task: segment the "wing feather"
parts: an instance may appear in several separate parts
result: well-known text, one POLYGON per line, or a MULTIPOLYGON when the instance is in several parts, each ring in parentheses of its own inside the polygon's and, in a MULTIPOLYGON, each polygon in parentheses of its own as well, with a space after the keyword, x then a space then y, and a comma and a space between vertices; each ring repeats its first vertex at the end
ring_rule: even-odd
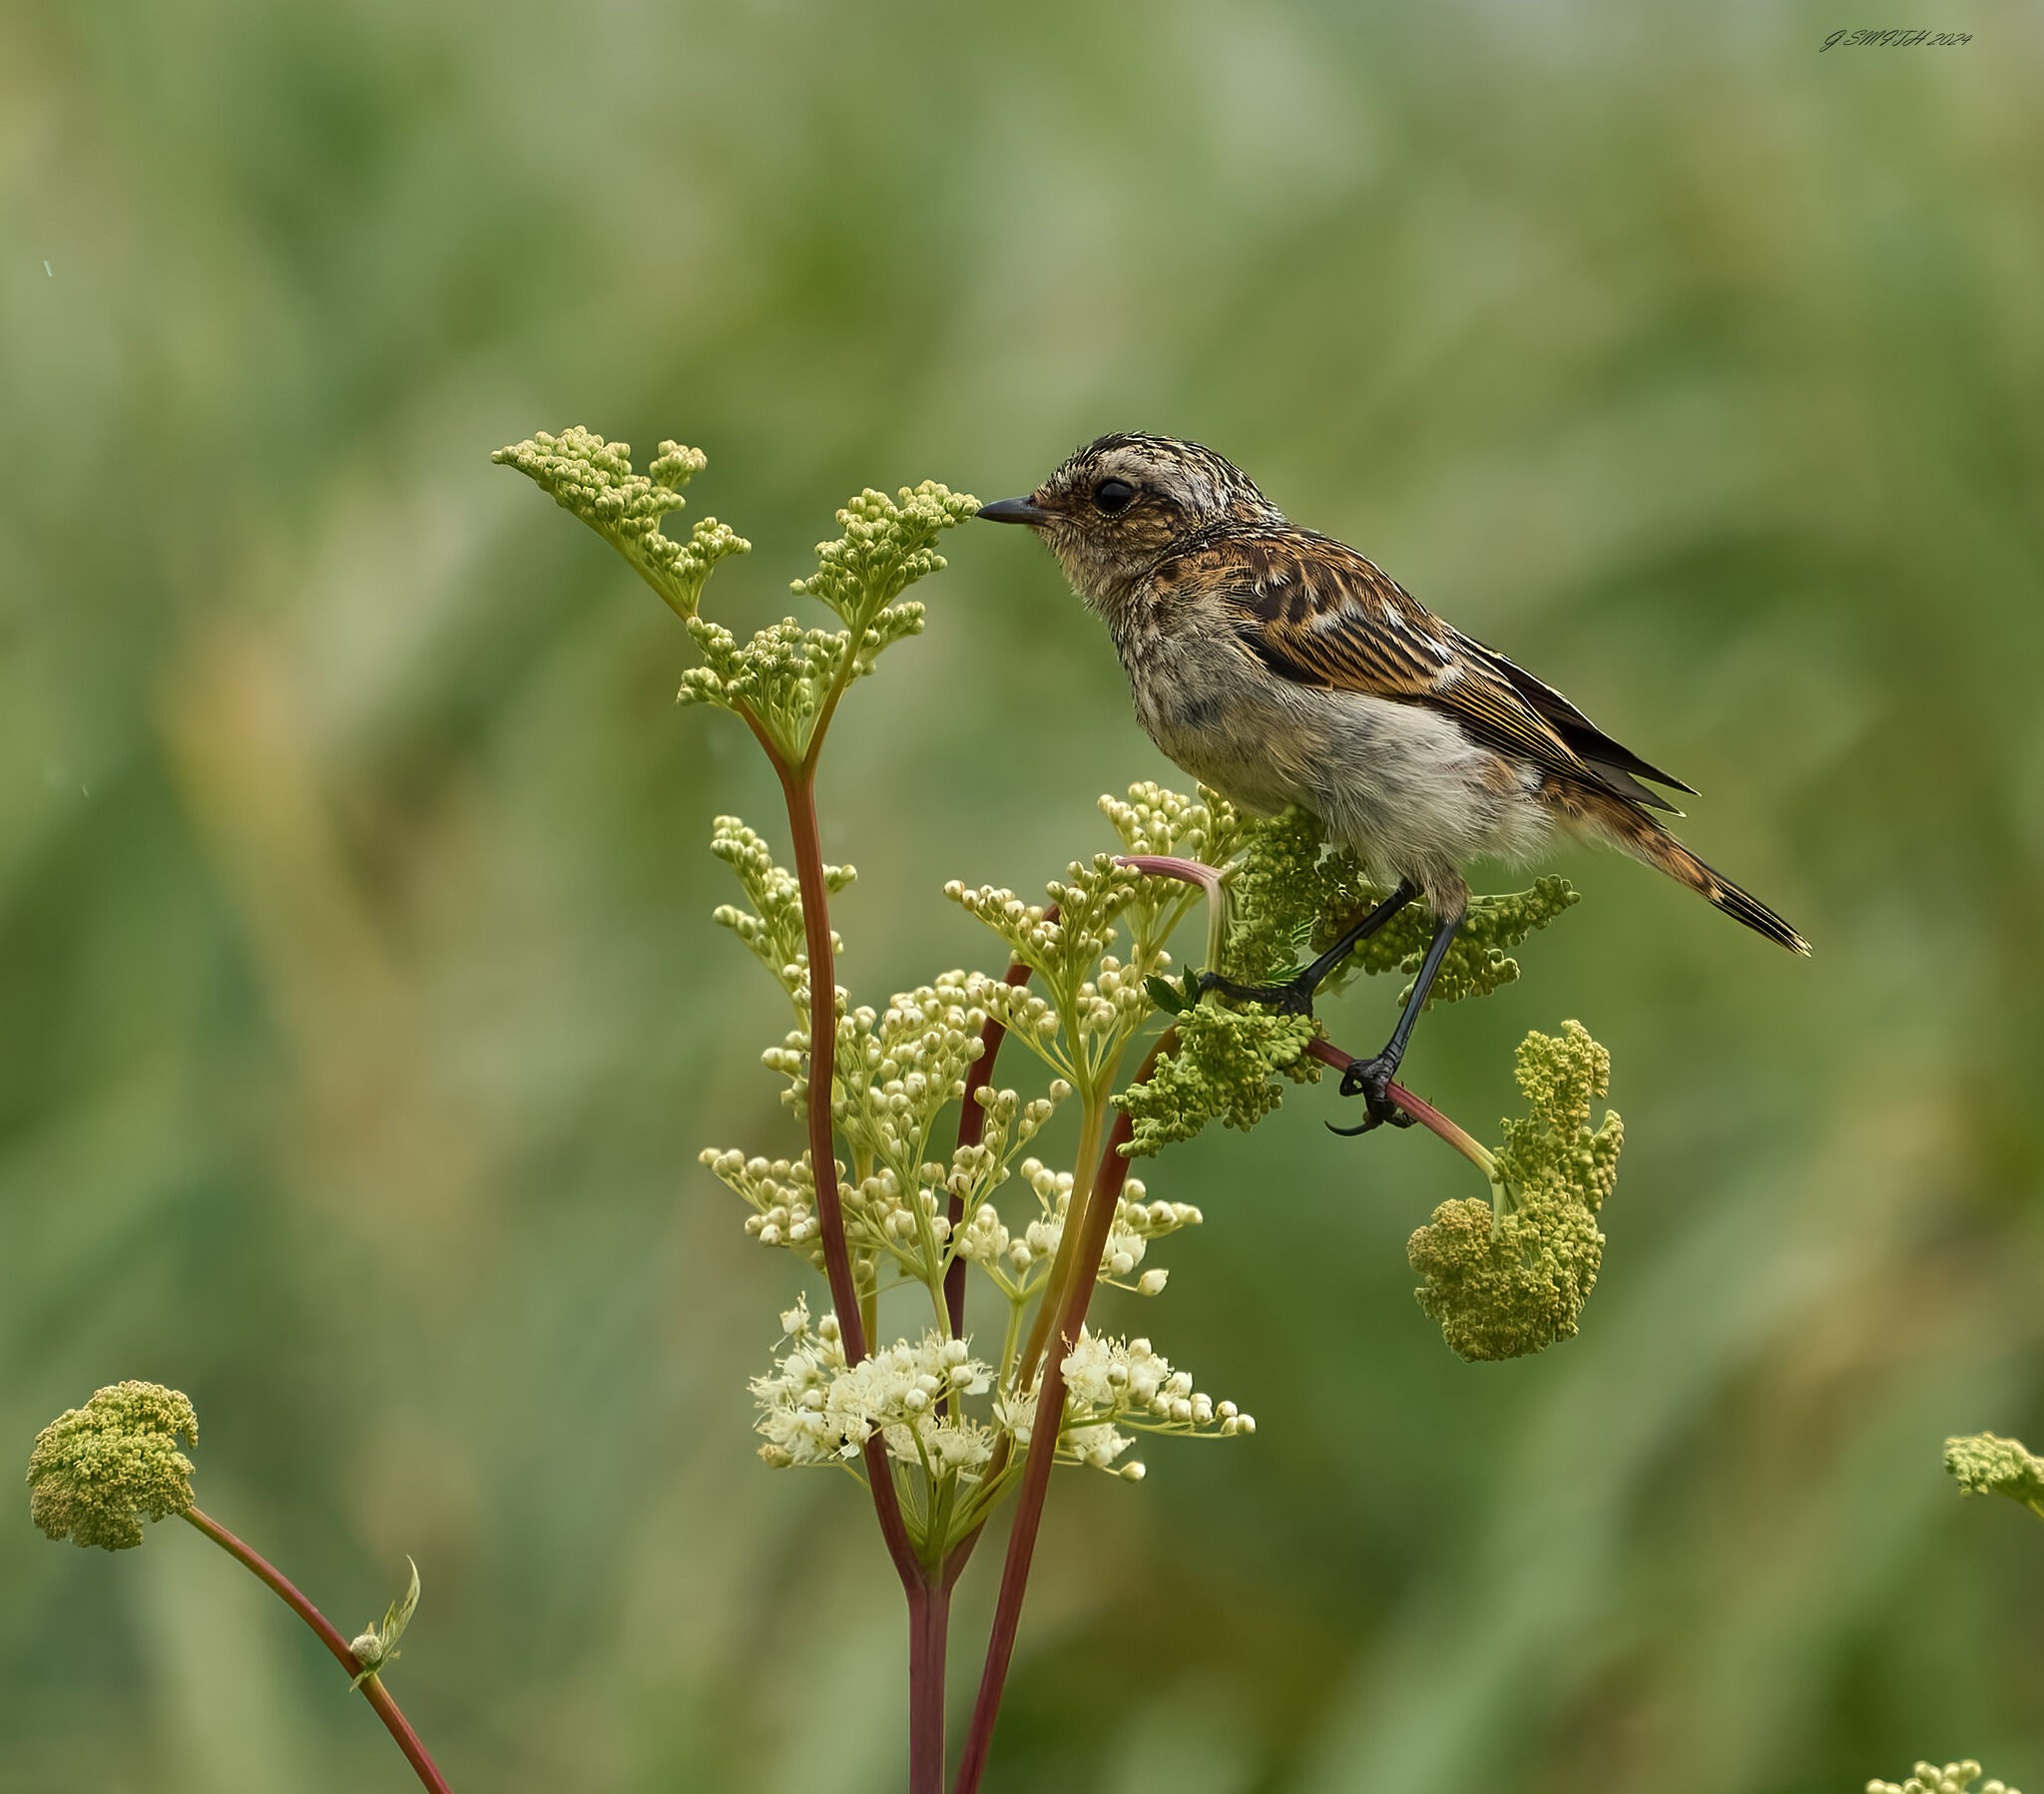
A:
POLYGON ((1561 695, 1500 655, 1451 629, 1360 553, 1334 540, 1302 532, 1235 535, 1190 553, 1163 573, 1165 586, 1203 589, 1227 604, 1241 644, 1278 674, 1296 682, 1428 706, 1448 713, 1482 744, 1566 778, 1597 784, 1634 803, 1671 808, 1640 779, 1691 789, 1624 748, 1561 695))

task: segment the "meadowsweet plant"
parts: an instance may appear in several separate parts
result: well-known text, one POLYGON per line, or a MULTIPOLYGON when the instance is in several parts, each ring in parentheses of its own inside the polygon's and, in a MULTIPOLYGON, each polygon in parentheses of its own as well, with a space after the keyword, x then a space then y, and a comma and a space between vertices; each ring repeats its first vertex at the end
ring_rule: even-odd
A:
POLYGON ((396 1647, 418 1604, 420 1585, 415 1564, 406 1592, 350 1643, 276 1568, 196 1505, 192 1461, 179 1446, 180 1439, 196 1447, 199 1421, 187 1395, 155 1384, 132 1380, 100 1389, 80 1408, 66 1411, 37 1435, 28 1465, 31 1519, 50 1539, 113 1551, 133 1550, 144 1543, 144 1522, 181 1517, 276 1592, 313 1631, 378 1715, 424 1787, 446 1794, 447 1784, 380 1678, 379 1671, 399 1654, 396 1647))
MULTIPOLYGON (((710 848, 734 873, 740 897, 715 915, 761 963, 784 1005, 778 1038, 762 1054, 804 1142, 716 1142, 701 1159, 742 1201, 746 1235, 822 1276, 818 1307, 793 1276, 767 1364, 753 1381, 760 1458, 770 1468, 846 1470, 864 1484, 909 1606, 910 1789, 935 1794, 945 1786, 944 1683, 950 1593, 995 1511, 1014 1504, 995 1617, 955 1787, 970 1794, 984 1771, 1052 1467, 1061 1463, 1140 1483, 1153 1438, 1244 1439, 1254 1416, 1209 1390, 1125 1317, 1167 1289, 1169 1236, 1204 1219, 1198 1207, 1152 1195, 1133 1166, 1217 1122, 1248 1129, 1272 1116, 1289 1088, 1351 1064, 1313 1019, 1224 1001, 1173 959, 1170 942, 1194 918, 1192 960, 1243 982, 1277 977, 1382 895, 1303 813, 1251 819, 1210 790, 1188 795, 1145 783, 1100 801, 1104 819, 1040 897, 958 879, 943 894, 991 933, 995 970, 949 969, 882 1002, 858 1002, 838 984, 828 900, 856 875, 821 859, 813 775, 845 690, 925 622, 907 589, 945 566, 936 543, 977 504, 936 484, 854 497, 794 592, 823 608, 740 638, 701 612, 708 575, 749 544, 712 518, 675 537, 662 527, 705 457, 670 441, 641 474, 629 450, 577 427, 497 452, 612 545, 682 620, 701 658, 682 677, 680 699, 727 709, 748 727, 775 772, 784 802, 788 862, 746 820, 719 817, 710 848), (905 1333, 882 1339, 880 1296, 901 1289, 922 1312, 905 1333), (1045 1129, 1062 1111, 1076 1146, 1054 1159, 1045 1129), (1089 1318, 1101 1284, 1125 1297, 1107 1326, 1089 1318)), ((1420 1305, 1470 1359, 1531 1353, 1573 1333, 1599 1268, 1598 1211, 1616 1176, 1618 1121, 1590 1124, 1609 1059, 1576 1023, 1519 1048, 1518 1079, 1529 1108, 1494 1152, 1396 1085, 1399 1107, 1478 1165, 1487 1193, 1443 1205, 1411 1241, 1420 1305)), ((1549 878, 1515 896, 1478 900, 1432 995, 1435 1003, 1485 995, 1518 974, 1509 951, 1576 901, 1565 882, 1549 878)), ((1401 918, 1358 953, 1342 976, 1416 971, 1426 938, 1417 918, 1401 918)))
MULTIPOLYGON (((773 1469, 833 1468, 863 1483, 907 1601, 910 1794, 945 1788, 944 1693, 950 1594, 995 1512, 1013 1505, 994 1618, 954 1788, 973 1794, 985 1769, 1053 1466, 1063 1464, 1141 1483, 1154 1438, 1248 1439, 1255 1417, 1207 1389, 1127 1317, 1168 1289, 1170 1236, 1205 1219, 1198 1207, 1152 1194, 1134 1167, 1216 1123, 1249 1130, 1278 1111, 1287 1090, 1354 1064, 1314 1019, 1227 999, 1196 976, 1201 965, 1241 985, 1280 979, 1386 895, 1301 812, 1255 819, 1206 788, 1189 795, 1144 782, 1102 799, 1080 853, 1037 897, 958 879, 942 895, 987 928, 997 970, 948 969, 880 1004, 856 1002, 838 982, 829 902, 856 874, 822 859, 813 780, 832 720, 847 689, 925 622, 908 588, 944 568, 937 541, 978 506, 934 483, 851 499, 795 592, 823 608, 739 638, 700 610, 710 573, 751 546, 714 518, 674 536, 663 527, 706 457, 669 441, 641 474, 628 449, 577 427, 497 451, 613 546, 684 622, 700 658, 682 676, 680 700, 727 709, 750 729, 780 783, 790 865, 744 819, 718 817, 710 844, 739 889, 715 915, 760 962, 783 1003, 778 1038, 762 1054, 803 1142, 711 1144, 701 1161, 741 1199, 746 1235, 821 1276, 817 1307, 794 1275, 766 1365, 753 1381, 760 1459, 773 1469), (881 1295, 926 1309, 900 1336, 881 1338, 881 1295), (1125 1298, 1108 1326, 1089 1312, 1103 1284, 1125 1298), (1183 929, 1193 942, 1189 965, 1169 945, 1183 929)), ((1613 1187, 1622 1134, 1615 1115, 1591 1124, 1610 1073, 1606 1052, 1574 1021, 1519 1046, 1516 1075, 1528 1109, 1487 1148, 1407 1089, 1388 1087, 1403 1123, 1425 1125, 1479 1168, 1486 1192, 1443 1203, 1408 1242, 1420 1307, 1465 1359, 1523 1356, 1573 1335, 1600 1268, 1599 1210, 1613 1187)), ((381 1681, 419 1604, 419 1577, 351 1642, 262 1557, 193 1505, 197 1414, 183 1393, 135 1381, 104 1389, 39 1435, 29 1463, 31 1518, 54 1539, 133 1550, 149 1522, 180 1516, 264 1581, 304 1619, 374 1708, 427 1788, 446 1785, 381 1681)), ((1435 1004, 1483 996, 1518 976, 1510 951, 1575 903, 1565 882, 1546 878, 1524 893, 1477 899, 1430 996, 1435 1004)), ((1427 941, 1418 918, 1399 917, 1336 977, 1416 972, 1427 941)), ((1980 1457, 1977 1487, 2036 1488, 2036 1461, 1980 1457)))
MULTIPOLYGON (((1944 1448, 1944 1466, 1966 1495, 1998 1494, 2044 1518, 2044 1461, 2014 1439, 1986 1433, 1948 1438, 1944 1448)), ((1971 1759, 1937 1765, 1927 1761, 1917 1761, 1910 1776, 1900 1784, 1874 1779, 1866 1783, 1866 1794, 2021 1794, 1998 1779, 1980 1780, 1984 1772, 1981 1763, 1971 1759)))
POLYGON ((1907 1780, 1898 1784, 1877 1779, 1867 1782, 1865 1794, 2020 1794, 2020 1790, 2009 1787, 1998 1779, 1980 1780, 1984 1770, 1977 1761, 1964 1760, 1939 1766, 1926 1762, 1917 1762, 1907 1780))
POLYGON ((2014 1439, 1984 1433, 1947 1439, 1944 1450, 1945 1468, 1967 1495, 2000 1494, 2044 1518, 2044 1461, 2014 1439))

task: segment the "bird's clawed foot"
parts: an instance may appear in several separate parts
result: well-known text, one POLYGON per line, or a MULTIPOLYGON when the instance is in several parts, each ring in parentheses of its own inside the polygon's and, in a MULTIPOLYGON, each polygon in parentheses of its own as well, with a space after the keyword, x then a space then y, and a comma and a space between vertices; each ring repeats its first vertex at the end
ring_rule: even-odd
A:
POLYGON ((1330 1130, 1345 1136, 1359 1135, 1387 1122, 1396 1126, 1411 1126, 1414 1119, 1396 1106, 1389 1095, 1388 1086, 1399 1062, 1386 1054, 1367 1061, 1353 1061, 1343 1073, 1339 1088, 1343 1097, 1362 1096, 1365 1104, 1365 1120, 1353 1127, 1339 1127, 1327 1122, 1330 1130))
POLYGON ((1199 974, 1197 982, 1201 992, 1218 991, 1234 1001, 1255 1003, 1286 1014, 1310 1016, 1316 987, 1302 976, 1282 985, 1246 985, 1212 971, 1199 974))

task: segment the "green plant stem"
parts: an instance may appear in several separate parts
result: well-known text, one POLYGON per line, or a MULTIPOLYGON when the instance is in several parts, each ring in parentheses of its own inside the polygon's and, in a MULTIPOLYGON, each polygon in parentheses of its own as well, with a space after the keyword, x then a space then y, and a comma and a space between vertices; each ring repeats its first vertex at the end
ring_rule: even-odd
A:
POLYGON ((1075 1185, 1067 1202, 1066 1217, 1041 1301, 1017 1365, 1012 1388, 1019 1392, 1027 1389, 1045 1350, 1053 1319, 1070 1284, 1081 1274, 1079 1269, 1086 1261, 1078 1255, 1077 1227, 1073 1224, 1074 1213, 1086 1214, 1091 1194, 1100 1177, 1089 1171, 1098 1148, 1112 1085, 1112 1070, 1097 1086, 1085 1092, 1080 1138, 1075 1159, 1075 1185), (1089 1174, 1092 1180, 1082 1187, 1078 1178, 1089 1174))
MULTIPOLYGON (((1119 1112, 1088 1193, 1071 1274, 1059 1304, 1056 1339, 1067 1351, 1051 1351, 1046 1359, 982 1676, 953 1794, 976 1794, 986 1763, 1016 1636, 1022 1604, 1062 1425, 1065 1395, 1063 1360, 1081 1330, 1098 1277, 1097 1270, 1132 1163, 1122 1150, 1133 1135, 1130 1115, 1119 1112)), ((1176 1030, 1168 1030, 1153 1047, 1135 1082, 1143 1082, 1175 1042, 1176 1030)), ((969 1539, 954 1556, 961 1565, 973 1542, 969 1539)))
POLYGON ((440 1794, 452 1794, 423 1744, 377 1675, 365 1669, 336 1628, 275 1567, 224 1527, 196 1507, 185 1511, 184 1518, 271 1588, 306 1623, 352 1679, 359 1677, 359 1688, 413 1768, 423 1786, 440 1794))

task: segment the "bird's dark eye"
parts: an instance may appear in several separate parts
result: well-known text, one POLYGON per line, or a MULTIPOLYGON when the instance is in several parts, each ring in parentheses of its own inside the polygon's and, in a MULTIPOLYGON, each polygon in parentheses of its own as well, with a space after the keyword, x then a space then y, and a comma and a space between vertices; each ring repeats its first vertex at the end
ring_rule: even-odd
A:
POLYGON ((1100 511, 1109 515, 1117 515, 1126 510, 1137 498, 1137 489, 1128 482, 1118 479, 1106 479, 1095 488, 1092 500, 1100 511))

